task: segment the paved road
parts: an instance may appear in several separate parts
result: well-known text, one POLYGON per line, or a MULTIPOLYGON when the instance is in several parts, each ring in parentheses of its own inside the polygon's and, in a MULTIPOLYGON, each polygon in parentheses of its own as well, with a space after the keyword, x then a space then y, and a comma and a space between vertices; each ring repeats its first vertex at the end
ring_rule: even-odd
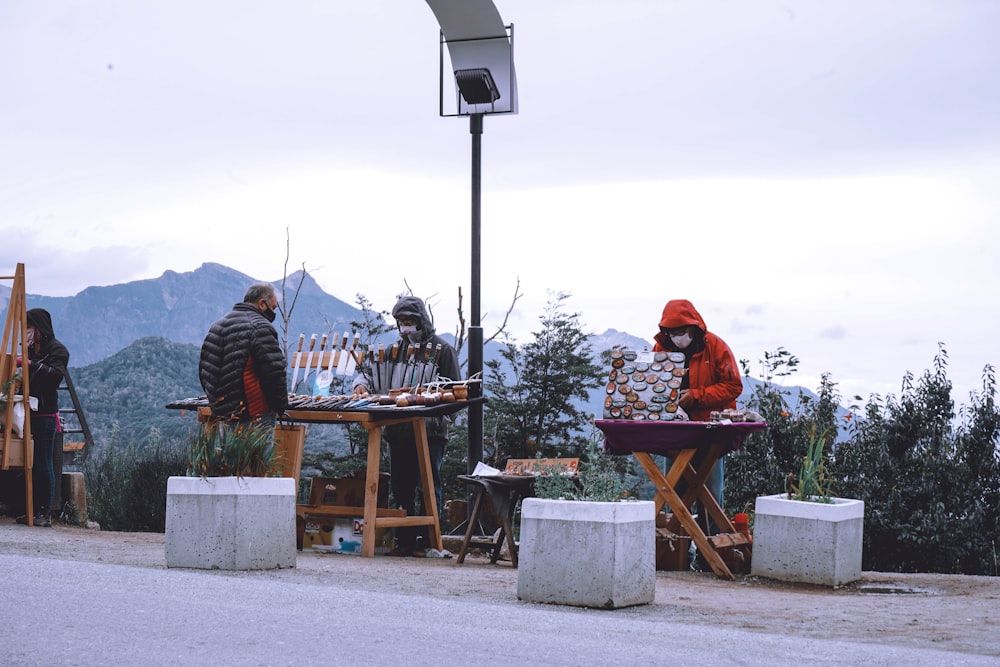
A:
MULTIPOLYGON (((333 573, 292 570, 241 573, 183 570, 48 558, 43 551, 33 555, 0 553, 0 579, 3 590, 0 659, 2 665, 297 665, 441 665, 512 664, 578 665, 585 664, 657 665, 677 662, 752 665, 997 665, 998 658, 887 645, 786 637, 712 625, 670 622, 653 604, 613 612, 521 603, 507 596, 459 595, 436 597, 392 592, 383 584, 370 591, 333 573)), ((400 577, 436 576, 433 568, 400 567, 400 577)))

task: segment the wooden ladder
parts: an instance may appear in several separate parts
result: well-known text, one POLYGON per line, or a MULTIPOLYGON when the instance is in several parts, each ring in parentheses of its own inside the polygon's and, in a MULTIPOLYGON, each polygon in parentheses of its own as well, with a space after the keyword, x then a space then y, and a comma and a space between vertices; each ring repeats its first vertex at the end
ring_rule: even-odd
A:
POLYGON ((19 437, 13 428, 16 396, 30 397, 29 373, 19 373, 16 361, 17 357, 27 358, 28 354, 25 346, 27 335, 27 318, 26 314, 24 264, 18 262, 14 276, 0 276, 0 280, 13 280, 0 349, 0 387, 4 387, 5 398, 2 409, 3 419, 3 433, 0 442, 0 470, 19 469, 24 470, 25 486, 25 513, 28 526, 32 526, 34 521, 32 468, 33 464, 33 450, 30 423, 30 402, 24 405, 25 415, 22 432, 19 437))

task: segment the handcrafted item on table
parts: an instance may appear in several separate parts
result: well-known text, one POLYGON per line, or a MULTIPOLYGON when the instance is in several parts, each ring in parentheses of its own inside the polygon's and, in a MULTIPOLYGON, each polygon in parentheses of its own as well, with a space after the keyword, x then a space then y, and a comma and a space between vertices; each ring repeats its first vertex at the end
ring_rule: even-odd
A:
POLYGON ((656 351, 611 350, 611 368, 608 372, 603 413, 605 419, 640 421, 660 421, 687 420, 688 416, 678 403, 682 380, 687 371, 684 354, 677 352, 656 351))
POLYGON ((370 344, 363 372, 372 394, 387 393, 393 390, 419 387, 438 381, 438 361, 440 357, 442 346, 429 342, 424 345, 411 345, 405 351, 400 343, 395 343, 388 347, 381 343, 377 347, 370 344))
POLYGON ((330 347, 326 350, 328 337, 325 333, 320 338, 319 349, 316 348, 317 334, 311 334, 308 350, 303 352, 305 334, 300 334, 297 350, 292 356, 292 368, 291 393, 296 394, 302 393, 316 396, 327 395, 334 376, 353 376, 364 355, 357 348, 360 341, 360 335, 356 333, 349 347, 350 334, 345 331, 339 339, 336 334, 329 337, 330 347), (300 374, 307 390, 303 392, 296 391, 300 374))

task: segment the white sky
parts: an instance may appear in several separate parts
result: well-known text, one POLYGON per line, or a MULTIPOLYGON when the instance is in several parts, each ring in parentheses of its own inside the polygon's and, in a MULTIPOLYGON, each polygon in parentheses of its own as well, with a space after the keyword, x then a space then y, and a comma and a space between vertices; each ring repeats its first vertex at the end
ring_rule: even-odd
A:
MULTIPOLYGON (((1000 283, 995 249, 1000 238, 1000 50, 996 44, 1000 4, 992 0, 738 0, 496 0, 503 21, 514 23, 520 115, 486 118, 483 139, 483 314, 487 336, 507 308, 519 278, 523 295, 511 329, 523 343, 537 327, 549 290, 573 293, 569 303, 592 333, 614 328, 649 338, 668 298, 690 298, 739 357, 755 361, 782 345, 802 361, 794 383, 814 388, 827 371, 845 396, 898 393, 904 372, 930 369, 939 341, 945 343, 958 403, 980 387, 983 366, 999 362, 993 292, 1000 283)), ((0 227, 7 235, 0 266, 25 262, 29 293, 60 296, 219 262, 265 281, 281 278, 290 233, 292 271, 304 263, 325 290, 351 304, 360 292, 381 308, 389 308, 407 280, 419 296, 435 296, 439 329, 452 330, 459 286, 469 300, 470 140, 468 120, 438 116, 438 24, 423 0, 163 1, 4 0, 0 7, 0 227)))

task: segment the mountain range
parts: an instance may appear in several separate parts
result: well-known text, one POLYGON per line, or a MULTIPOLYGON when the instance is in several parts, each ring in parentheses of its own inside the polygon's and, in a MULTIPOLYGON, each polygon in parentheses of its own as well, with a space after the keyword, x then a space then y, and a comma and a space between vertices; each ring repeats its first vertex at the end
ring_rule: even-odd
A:
MULTIPOLYGON (((202 394, 197 375, 198 351, 209 326, 241 300, 246 289, 255 280, 246 275, 216 263, 207 263, 188 273, 166 272, 158 278, 107 286, 92 286, 69 298, 26 294, 27 308, 44 307, 52 315, 56 336, 71 350, 70 371, 96 440, 118 427, 121 437, 141 442, 152 425, 166 435, 178 434, 177 412, 163 409, 169 402, 202 394)), ((362 319, 362 310, 325 293, 307 273, 297 272, 286 278, 282 306, 291 309, 286 332, 281 331, 281 318, 275 324, 289 346, 302 333, 342 332, 362 319), (294 291, 301 279, 297 298, 294 291)), ((617 346, 640 350, 649 348, 649 341, 610 328, 589 339, 595 353, 617 346)), ((599 416, 603 408, 603 385, 582 408, 599 416)), ((485 360, 499 357, 500 343, 490 342, 483 351, 485 360)), ((0 288, 0 303, 6 310, 11 288, 0 288)), ((747 377, 745 396, 758 382, 747 377)), ((282 280, 273 282, 280 293, 282 280)))

